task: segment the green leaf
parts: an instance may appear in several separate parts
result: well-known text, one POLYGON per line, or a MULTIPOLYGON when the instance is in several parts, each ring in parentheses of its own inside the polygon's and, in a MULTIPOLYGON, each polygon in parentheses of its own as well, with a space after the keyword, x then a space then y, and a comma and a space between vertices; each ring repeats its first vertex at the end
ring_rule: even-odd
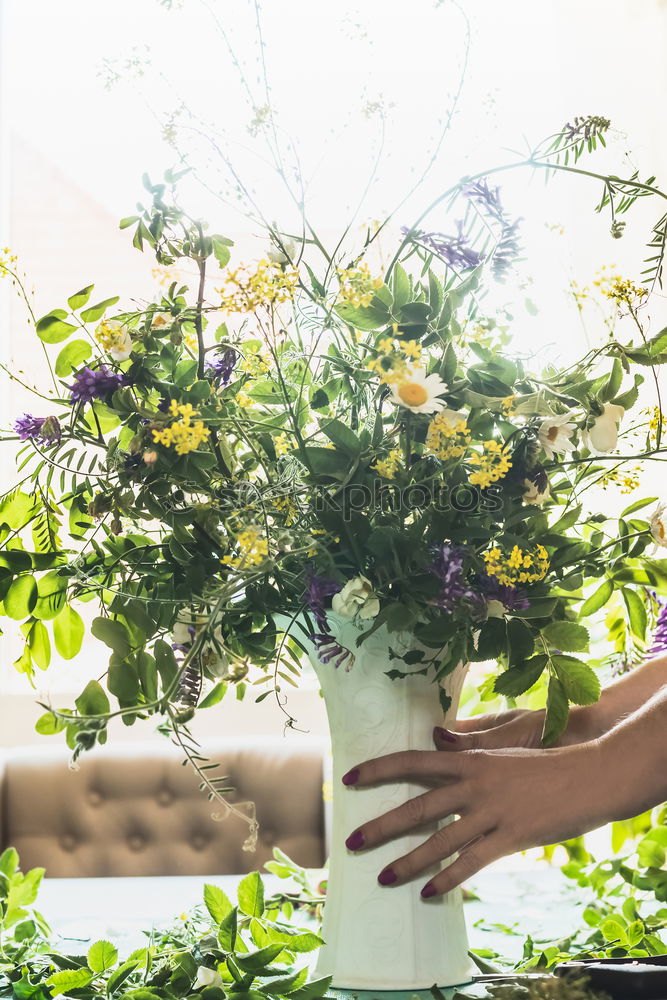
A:
POLYGON ((40 577, 38 581, 38 599, 33 610, 34 617, 44 620, 51 620, 59 614, 65 604, 66 598, 67 579, 63 577, 56 571, 51 571, 40 577))
POLYGON ((388 309, 376 298, 371 306, 365 307, 357 307, 343 304, 336 306, 336 311, 345 323, 364 331, 370 331, 386 327, 391 322, 391 316, 388 309))
POLYGON ((529 690, 539 679, 548 661, 547 655, 539 654, 524 662, 517 664, 498 676, 495 680, 494 685, 495 692, 510 698, 515 698, 529 690))
POLYGON ((163 691, 169 690, 178 672, 178 665, 175 658, 174 653, 169 644, 159 638, 154 644, 153 651, 163 691))
POLYGON ((0 855, 0 873, 4 874, 5 876, 10 877, 17 871, 19 862, 19 857, 18 853, 14 847, 8 847, 0 855))
POLYGON ((85 322, 94 322, 98 320, 103 316, 107 309, 116 304, 119 300, 119 296, 114 296, 98 303, 81 312, 81 319, 85 322))
POLYGON ((92 285, 87 286, 68 298, 68 304, 71 310, 75 311, 83 307, 89 300, 94 287, 93 283, 92 285))
POLYGON ((51 712, 47 712, 39 717, 35 725, 35 730, 41 735, 55 735, 63 731, 67 724, 65 720, 59 718, 51 712))
POLYGON ((60 351, 56 359, 55 366, 55 373, 60 377, 64 378, 77 369, 86 361, 90 358, 92 351, 90 344, 85 341, 77 339, 70 342, 60 351))
POLYGON ((33 661, 39 669, 46 670, 50 664, 51 658, 51 647, 49 635, 45 625, 39 620, 34 622, 29 634, 28 643, 33 661))
POLYGON ((217 886, 208 883, 204 885, 204 901, 207 909, 211 917, 216 924, 220 924, 228 915, 234 909, 233 905, 224 891, 217 886))
POLYGON ((618 920, 611 918, 607 918, 599 925, 599 930, 607 942, 618 941, 623 945, 626 941, 626 934, 624 926, 618 920))
POLYGON ((278 943, 265 946, 256 952, 245 955, 236 954, 235 959, 236 963, 243 971, 257 973, 276 959, 284 950, 285 945, 278 943))
POLYGON ((258 872, 251 872, 242 879, 238 888, 238 903, 240 910, 250 916, 261 917, 264 910, 264 889, 262 880, 258 872))
POLYGON ((361 450, 360 442, 355 433, 339 420, 334 419, 332 420, 320 421, 320 428, 323 432, 335 445, 354 457, 358 456, 361 450))
POLYGON ((107 982, 106 989, 107 996, 111 996, 131 975, 141 964, 137 959, 129 959, 121 965, 112 973, 107 982))
POLYGON ((121 657, 125 657, 129 654, 131 647, 129 635, 125 626, 119 621, 113 619, 102 617, 98 617, 93 620, 91 628, 92 634, 103 642, 121 657))
POLYGON ((221 922, 218 931, 218 940, 222 949, 228 952, 233 952, 235 948, 237 932, 238 908, 234 907, 221 922))
POLYGON ((647 616, 646 609, 642 600, 637 592, 628 588, 622 588, 622 595, 628 614, 631 630, 636 637, 643 640, 646 636, 647 624, 647 616))
POLYGON ((69 969, 53 973, 50 977, 45 980, 46 984, 52 988, 52 996, 56 996, 69 993, 73 990, 81 989, 89 984, 93 978, 93 973, 87 969, 69 969))
POLYGON ((333 976, 328 976, 321 979, 312 981, 310 983, 289 995, 291 1000, 317 1000, 324 997, 328 994, 333 976))
POLYGON ((109 692, 125 704, 133 704, 138 697, 141 689, 139 677, 134 664, 122 658, 116 654, 112 654, 110 659, 106 682, 109 692))
POLYGON ((553 656, 552 661, 559 679, 569 700, 578 705, 587 705, 594 704, 600 697, 600 682, 598 677, 589 665, 574 657, 558 654, 553 656))
POLYGON ((64 310, 56 310, 41 318, 36 325, 36 331, 39 338, 45 343, 53 344, 58 343, 68 338, 77 328, 75 325, 65 321, 67 314, 64 310))
POLYGON ((13 580, 4 598, 4 606, 5 612, 11 619, 22 620, 31 614, 37 604, 38 592, 37 582, 33 575, 22 575, 13 580))
POLYGON ((584 602, 579 611, 580 616, 585 617, 594 613, 601 609, 607 602, 611 596, 614 590, 614 585, 610 580, 606 580, 603 584, 584 602))
POLYGON ((62 658, 68 660, 74 658, 80 651, 85 631, 84 621, 76 610, 67 604, 53 620, 53 632, 56 649, 62 658))
POLYGON ((115 946, 110 942, 106 940, 99 940, 94 943, 87 952, 87 960, 89 968, 96 973, 101 973, 113 968, 118 959, 118 952, 115 946))
POLYGON ((233 245, 233 241, 218 235, 211 235, 212 247, 214 255, 220 267, 225 268, 229 262, 231 254, 229 248, 233 245))
POLYGON ((533 655, 535 643, 531 629, 522 621, 517 618, 511 618, 506 622, 509 657, 509 662, 510 666, 526 660, 533 655))
POLYGON ((90 680, 81 694, 76 698, 75 703, 78 710, 81 715, 103 715, 109 712, 110 708, 108 697, 99 682, 95 680, 90 680))
POLYGON ((549 682, 546 711, 542 735, 542 745, 551 746, 563 733, 567 725, 569 712, 567 696, 563 685, 557 677, 552 676, 549 682))
POLYGON ((587 650, 590 638, 588 630, 584 626, 568 621, 554 621, 542 629, 542 634, 553 648, 564 651, 582 651, 587 650))

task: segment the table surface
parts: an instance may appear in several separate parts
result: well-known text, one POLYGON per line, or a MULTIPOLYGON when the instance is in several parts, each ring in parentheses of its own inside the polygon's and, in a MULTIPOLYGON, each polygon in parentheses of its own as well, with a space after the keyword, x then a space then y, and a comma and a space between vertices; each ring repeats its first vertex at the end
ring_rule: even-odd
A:
MULTIPOLYGON (((37 905, 54 930, 61 936, 63 947, 73 953, 83 950, 84 942, 101 938, 112 939, 123 955, 146 943, 145 933, 153 927, 166 927, 183 912, 202 902, 203 884, 209 882, 219 885, 233 898, 241 876, 44 879, 37 905)), ((529 932, 536 944, 565 936, 581 923, 582 898, 558 870, 545 868, 536 870, 490 871, 479 874, 470 884, 480 899, 466 902, 466 915, 471 949, 492 949, 510 960, 519 960, 525 936, 529 932), (514 933, 507 933, 506 927, 514 928, 514 933)), ((267 895, 286 886, 285 881, 270 875, 264 875, 267 895)))

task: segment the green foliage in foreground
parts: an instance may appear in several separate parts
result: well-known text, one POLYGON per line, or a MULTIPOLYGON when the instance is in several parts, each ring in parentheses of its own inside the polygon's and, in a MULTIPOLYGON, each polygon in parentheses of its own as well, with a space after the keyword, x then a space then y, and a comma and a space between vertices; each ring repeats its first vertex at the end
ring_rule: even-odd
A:
POLYGON ((326 994, 331 979, 310 980, 303 956, 321 946, 323 940, 310 929, 285 923, 281 916, 292 913, 289 906, 265 898, 263 881, 257 872, 246 875, 239 884, 236 904, 216 885, 205 885, 203 905, 168 932, 150 935, 148 944, 121 958, 114 944, 103 940, 92 943, 84 955, 71 955, 53 951, 53 936, 43 918, 33 907, 44 869, 20 872, 18 853, 11 847, 0 856, 0 996, 21 1000, 49 1000, 60 995, 85 1000, 95 997, 123 1000, 175 1000, 186 997, 207 1000, 270 1000, 289 996, 291 1000, 317 1000, 326 994))

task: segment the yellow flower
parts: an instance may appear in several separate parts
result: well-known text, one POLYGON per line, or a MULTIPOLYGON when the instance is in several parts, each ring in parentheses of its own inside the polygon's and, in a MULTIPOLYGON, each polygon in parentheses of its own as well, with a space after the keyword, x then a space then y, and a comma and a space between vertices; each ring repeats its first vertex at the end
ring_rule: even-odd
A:
POLYGON ((123 361, 129 358, 133 348, 133 344, 130 333, 126 326, 118 321, 104 319, 97 326, 95 332, 96 339, 115 361, 123 361))
POLYGON ((416 341, 412 340, 411 341, 407 341, 401 344, 401 349, 406 356, 412 360, 417 361, 421 358, 421 347, 416 341))
POLYGON ((153 429, 152 433, 154 442, 162 444, 166 447, 173 447, 178 455, 184 455, 197 449, 210 435, 210 430, 206 428, 200 419, 192 423, 192 418, 197 415, 191 404, 180 404, 172 399, 169 410, 170 416, 179 418, 168 426, 161 429, 153 429))
POLYGON ((247 355, 240 361, 238 366, 239 370, 249 374, 254 377, 258 377, 267 373, 270 369, 270 357, 264 352, 255 354, 247 355))
POLYGON ((272 503, 274 509, 284 515, 284 522, 288 527, 297 521, 299 514, 299 508, 295 502, 290 497, 277 497, 272 503))
POLYGON ((402 453, 400 449, 396 448, 391 450, 385 459, 378 459, 372 467, 377 471, 380 476, 387 479, 394 479, 402 461, 402 453))
POLYGON ((464 416, 456 411, 444 409, 434 417, 429 426, 426 438, 426 449, 444 461, 453 458, 458 458, 465 454, 471 439, 471 434, 464 416))
POLYGON ((239 550, 239 556, 226 555, 222 558, 221 563, 235 568, 245 568, 259 565, 268 557, 268 542, 254 526, 250 526, 236 535, 236 540, 239 550))
POLYGON ((549 569, 549 561, 548 554, 544 546, 537 544, 533 551, 523 550, 518 544, 513 547, 509 556, 505 556, 497 545, 484 553, 483 558, 487 575, 495 577, 502 586, 513 586, 524 583, 539 582, 545 577, 549 569))
POLYGON ((622 472, 617 469, 612 469, 608 471, 600 478, 599 482, 602 487, 606 489, 609 485, 616 485, 621 494, 629 494, 639 487, 641 482, 640 475, 642 471, 641 466, 636 466, 622 472))
POLYGON ((492 439, 484 442, 484 451, 481 455, 476 453, 471 456, 468 461, 472 465, 477 467, 477 471, 470 474, 469 479, 470 484, 485 488, 505 477, 512 465, 511 459, 506 447, 492 439))
POLYGON ((293 299, 298 285, 299 275, 295 269, 285 267, 265 259, 261 259, 253 272, 246 266, 242 266, 236 270, 228 272, 225 285, 217 290, 221 296, 221 308, 232 313, 250 313, 262 308, 270 309, 275 306, 293 299))
POLYGON ((394 339, 391 337, 384 337, 379 340, 377 347, 378 351, 384 354, 391 354, 394 350, 394 339))
POLYGON ((277 456, 281 456, 286 454, 290 451, 291 445, 288 435, 284 432, 282 432, 274 438, 274 447, 277 456))
POLYGON ((358 308, 370 306, 376 289, 382 287, 384 280, 380 277, 372 278, 367 263, 361 262, 357 266, 348 268, 336 268, 339 282, 339 290, 337 303, 358 308))
POLYGON ((5 272, 12 270, 15 266, 18 260, 18 256, 14 253, 13 253, 9 247, 0 248, 0 271, 5 272))
POLYGON ((248 408, 253 405, 253 401, 245 392, 241 391, 237 393, 235 398, 238 405, 243 408, 248 408))
POLYGON ((501 409, 504 416, 508 416, 509 414, 513 412, 516 396, 512 394, 502 399, 501 404, 501 409))

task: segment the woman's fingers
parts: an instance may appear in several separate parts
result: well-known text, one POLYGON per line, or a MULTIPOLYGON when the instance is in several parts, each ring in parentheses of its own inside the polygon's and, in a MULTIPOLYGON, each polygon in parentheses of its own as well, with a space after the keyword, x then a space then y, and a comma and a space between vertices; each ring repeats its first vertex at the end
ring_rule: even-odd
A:
POLYGON ((343 785, 360 787, 391 782, 412 782, 429 784, 434 779, 440 781, 449 779, 454 780, 460 775, 463 766, 462 759, 456 755, 442 755, 429 751, 402 751, 373 759, 360 764, 348 771, 342 778, 343 785))
POLYGON ((450 857, 487 832, 479 814, 459 819, 440 828, 429 838, 411 852, 398 859, 379 874, 378 879, 381 885, 397 885, 410 881, 428 869, 450 857))
POLYGON ((422 898, 426 899, 435 898, 451 891, 485 867, 502 856, 507 850, 502 847, 499 836, 493 832, 468 844, 460 853, 458 858, 425 884, 421 891, 422 898))
POLYGON ((519 715, 525 714, 526 710, 518 709, 514 709, 497 713, 491 713, 475 716, 465 719, 456 719, 453 725, 454 731, 463 733, 466 732, 487 730, 504 724, 519 715))
POLYGON ((461 794, 454 791, 458 786, 451 785, 430 791, 410 799, 402 805, 365 824, 353 832, 345 842, 349 850, 356 851, 370 849, 406 833, 460 811, 462 807, 461 794))
POLYGON ((543 713, 530 712, 525 714, 521 714, 493 728, 453 733, 438 726, 434 730, 433 736, 436 747, 440 750, 454 751, 483 749, 488 750, 515 747, 532 748, 538 745, 542 727, 543 713))

